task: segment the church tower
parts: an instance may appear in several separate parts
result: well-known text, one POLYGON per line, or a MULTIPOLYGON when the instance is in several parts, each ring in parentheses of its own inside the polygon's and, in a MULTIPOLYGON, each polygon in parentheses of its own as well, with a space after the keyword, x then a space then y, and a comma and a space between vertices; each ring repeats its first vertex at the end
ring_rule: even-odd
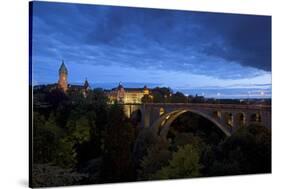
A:
POLYGON ((68 73, 66 66, 65 65, 63 60, 59 70, 59 76, 58 87, 64 91, 65 92, 67 91, 68 87, 68 83, 67 79, 68 73))

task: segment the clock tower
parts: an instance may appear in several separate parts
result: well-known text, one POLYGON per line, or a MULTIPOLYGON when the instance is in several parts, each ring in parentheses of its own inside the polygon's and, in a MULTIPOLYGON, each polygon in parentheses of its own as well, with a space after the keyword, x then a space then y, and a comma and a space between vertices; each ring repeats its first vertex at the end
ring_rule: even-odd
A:
POLYGON ((65 92, 67 91, 68 87, 68 83, 67 79, 68 73, 66 66, 65 65, 63 60, 59 70, 59 76, 58 87, 64 91, 65 92))

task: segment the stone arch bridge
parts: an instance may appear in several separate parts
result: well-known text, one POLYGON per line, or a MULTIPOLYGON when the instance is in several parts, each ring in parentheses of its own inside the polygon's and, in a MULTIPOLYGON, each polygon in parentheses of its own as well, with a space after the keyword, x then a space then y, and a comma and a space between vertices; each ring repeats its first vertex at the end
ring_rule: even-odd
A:
POLYGON ((256 123, 262 125, 266 127, 271 128, 271 105, 251 105, 229 104, 213 104, 191 103, 146 103, 144 104, 123 104, 125 113, 130 118, 134 112, 139 112, 141 115, 141 123, 142 127, 151 129, 159 135, 166 136, 168 132, 170 126, 175 119, 181 115, 186 112, 191 112, 199 115, 207 119, 215 124, 219 128, 229 137, 237 128, 249 125, 249 124, 256 123))

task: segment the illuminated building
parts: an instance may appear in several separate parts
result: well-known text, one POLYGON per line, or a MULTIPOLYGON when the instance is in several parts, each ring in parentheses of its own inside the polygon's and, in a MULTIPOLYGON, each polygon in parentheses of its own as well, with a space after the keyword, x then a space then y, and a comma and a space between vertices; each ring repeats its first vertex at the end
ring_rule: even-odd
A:
POLYGON ((59 69, 59 78, 57 86, 58 88, 63 90, 64 92, 71 91, 81 91, 86 98, 87 95, 88 90, 89 92, 90 87, 89 83, 86 78, 84 84, 85 85, 76 85, 68 84, 68 71, 64 63, 64 61, 62 61, 62 63, 59 69))
MULTIPOLYGON (((120 82, 118 86, 119 87, 114 88, 110 90, 104 90, 104 91, 107 96, 109 100, 109 103, 113 104, 115 102, 125 104, 140 104, 142 103, 142 99, 144 95, 148 95, 148 98, 153 98, 150 94, 151 91, 145 86, 142 88, 124 88, 120 82)), ((60 89, 61 90, 65 93, 77 92, 81 92, 85 98, 90 89, 91 89, 88 81, 86 77, 85 81, 83 85, 77 85, 69 84, 68 81, 68 75, 69 73, 67 68, 63 60, 62 63, 59 69, 59 78, 57 83, 45 85, 40 85, 34 86, 34 89, 39 89, 45 87, 46 87, 51 91, 56 89, 60 89)))
POLYGON ((144 96, 145 95, 149 95, 150 91, 145 85, 143 88, 124 88, 122 84, 120 82, 118 86, 119 87, 114 88, 111 90, 109 90, 105 91, 109 99, 110 103, 114 103, 115 102, 125 104, 131 103, 136 104, 140 104, 142 103, 142 99, 144 96))
POLYGON ((59 69, 59 77, 58 84, 58 88, 62 89, 65 93, 66 92, 68 88, 68 83, 67 79, 68 75, 68 71, 64 63, 64 61, 62 61, 62 63, 59 69))

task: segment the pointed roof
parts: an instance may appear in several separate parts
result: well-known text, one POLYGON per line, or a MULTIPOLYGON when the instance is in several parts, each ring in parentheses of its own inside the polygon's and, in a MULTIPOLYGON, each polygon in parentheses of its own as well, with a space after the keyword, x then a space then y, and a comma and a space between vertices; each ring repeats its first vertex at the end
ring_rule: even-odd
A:
POLYGON ((87 88, 89 87, 89 84, 86 77, 84 84, 84 87, 87 88))
POLYGON ((119 90, 122 88, 124 88, 121 83, 122 82, 119 82, 118 89, 119 90))
POLYGON ((62 60, 62 63, 59 70, 59 73, 66 73, 67 75, 68 71, 64 63, 64 60, 62 60))

